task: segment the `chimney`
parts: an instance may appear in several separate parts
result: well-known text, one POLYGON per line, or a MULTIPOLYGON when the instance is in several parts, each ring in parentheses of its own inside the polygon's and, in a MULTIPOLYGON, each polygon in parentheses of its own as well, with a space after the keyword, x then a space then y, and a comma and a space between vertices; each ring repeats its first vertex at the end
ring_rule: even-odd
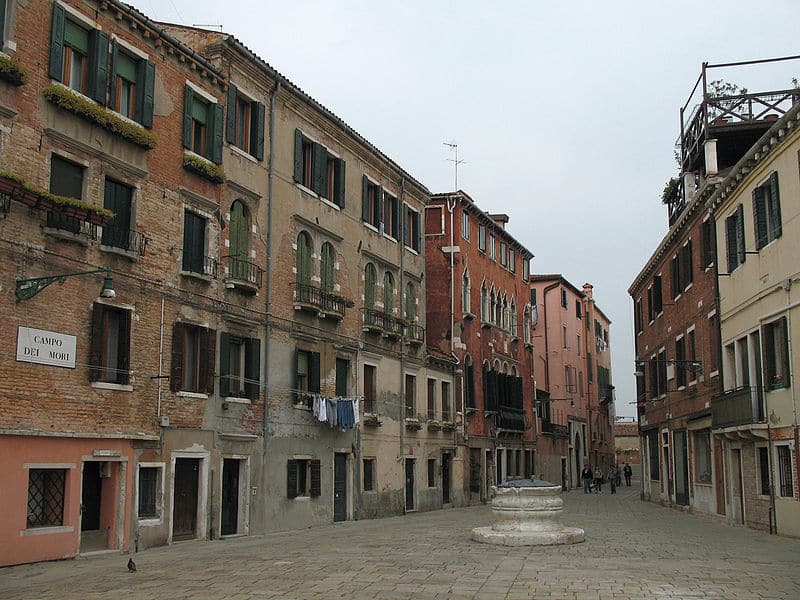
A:
POLYGON ((583 291, 586 297, 591 300, 593 297, 593 285, 587 282, 583 286, 583 291))
POLYGON ((503 229, 505 229, 505 225, 509 220, 509 215, 500 213, 502 214, 488 214, 489 217, 498 225, 503 229))

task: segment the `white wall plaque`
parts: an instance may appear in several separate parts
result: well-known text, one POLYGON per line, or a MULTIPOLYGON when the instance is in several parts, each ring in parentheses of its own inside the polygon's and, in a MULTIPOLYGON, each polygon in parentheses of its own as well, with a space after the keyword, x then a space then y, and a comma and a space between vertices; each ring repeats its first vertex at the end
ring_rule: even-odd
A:
POLYGON ((17 351, 16 360, 66 368, 76 368, 76 336, 32 328, 20 327, 18 328, 17 351))

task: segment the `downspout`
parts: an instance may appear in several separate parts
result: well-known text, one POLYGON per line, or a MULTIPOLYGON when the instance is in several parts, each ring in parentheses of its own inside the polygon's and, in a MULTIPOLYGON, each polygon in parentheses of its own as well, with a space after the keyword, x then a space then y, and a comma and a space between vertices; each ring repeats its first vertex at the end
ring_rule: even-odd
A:
MULTIPOLYGON (((399 436, 400 450, 399 457, 404 485, 403 508, 403 514, 406 514, 407 506, 406 498, 407 494, 406 488, 407 482, 405 470, 405 456, 404 451, 405 433, 405 420, 406 414, 405 397, 406 393, 405 384, 405 363, 406 327, 403 327, 403 332, 401 337, 400 360, 400 388, 401 392, 400 427, 399 436)), ((405 319, 405 304, 407 300, 405 297, 404 274, 405 236, 405 220, 400 226, 400 234, 402 238, 400 245, 400 256, 399 265, 400 269, 399 280, 399 284, 401 303, 400 309, 405 319)), ((404 215, 403 206, 405 191, 405 177, 401 174, 400 191, 400 207, 401 219, 404 215)), ((409 231, 409 236, 413 233, 409 231)))
MULTIPOLYGON (((456 199, 448 197, 446 206, 450 216, 450 325, 450 353, 456 362, 454 369, 454 376, 459 369, 461 362, 455 353, 454 340, 454 312, 455 314, 454 288, 454 210, 456 203, 456 199)), ((465 443, 468 438, 466 423, 464 381, 463 365, 461 367, 461 374, 459 383, 462 427, 462 433, 465 443)), ((457 446, 457 432, 454 428, 454 447, 457 446)))
POLYGON ((548 292, 560 286, 560 281, 544 288, 542 296, 543 296, 543 313, 544 329, 545 351, 545 385, 549 393, 550 391, 550 375, 549 368, 550 364, 549 353, 548 328, 547 313, 547 305, 546 298, 548 292))

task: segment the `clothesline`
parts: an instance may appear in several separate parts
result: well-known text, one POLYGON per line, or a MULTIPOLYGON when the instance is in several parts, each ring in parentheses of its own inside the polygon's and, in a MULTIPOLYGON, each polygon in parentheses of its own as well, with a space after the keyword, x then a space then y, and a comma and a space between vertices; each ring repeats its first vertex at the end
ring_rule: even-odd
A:
POLYGON ((345 431, 352 428, 360 422, 359 407, 359 397, 346 398, 336 397, 326 397, 319 395, 313 395, 312 409, 314 417, 319 421, 328 423, 329 426, 345 431))

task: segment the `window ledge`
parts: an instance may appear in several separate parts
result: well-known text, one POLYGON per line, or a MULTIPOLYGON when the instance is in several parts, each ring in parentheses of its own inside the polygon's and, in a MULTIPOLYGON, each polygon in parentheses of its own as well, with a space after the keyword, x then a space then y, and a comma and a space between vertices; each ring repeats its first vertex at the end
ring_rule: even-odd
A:
POLYGON ((66 533, 74 532, 74 526, 51 526, 49 527, 41 527, 24 529, 20 531, 20 536, 29 536, 44 535, 66 533))
POLYGON ((48 227, 43 227, 44 233, 55 238, 75 242, 86 247, 89 247, 89 237, 83 234, 76 234, 60 229, 48 227))
POLYGON ((340 211, 342 207, 340 207, 330 200, 324 197, 320 196, 319 198, 322 203, 331 208, 335 210, 340 211))
POLYGON ((138 526, 147 527, 158 526, 163 524, 163 520, 160 518, 145 518, 143 519, 138 519, 137 522, 138 526))
POLYGON ((194 279, 202 281, 206 283, 211 283, 213 279, 212 276, 194 272, 181 270, 180 275, 185 277, 194 279))
POLYGON ((715 377, 718 376, 719 372, 720 371, 716 370, 709 373, 709 378, 715 377))
POLYGON ((251 399, 246 398, 242 397, 230 396, 225 396, 222 400, 229 403, 248 404, 252 403, 251 399))
POLYGON ((463 312, 462 318, 466 320, 474 320, 476 317, 476 315, 468 311, 464 311, 466 312, 463 312))
POLYGON ((139 254, 135 252, 129 251, 119 248, 113 246, 101 245, 100 246, 100 250, 107 253, 116 255, 124 257, 134 262, 138 262, 139 258, 139 254))
POLYGON ((296 187, 297 187, 302 191, 311 196, 315 198, 319 198, 319 196, 316 192, 302 184, 298 182, 295 182, 296 187))
POLYGON ((686 292, 693 287, 693 283, 690 282, 684 289, 684 293, 686 292))
POLYGON ((91 387, 95 389, 115 390, 118 391, 133 392, 133 385, 127 384, 119 384, 108 382, 92 382, 91 387))
POLYGON ((179 391, 175 393, 178 397, 182 397, 192 399, 207 399, 209 394, 195 392, 185 391, 179 391))
POLYGON ((419 251, 411 247, 406 245, 405 248, 406 250, 415 255, 419 255, 419 251))
POLYGON ((293 498, 290 499, 294 501, 307 502, 311 500, 311 496, 297 496, 293 498))
POLYGON ((232 152, 237 155, 249 161, 257 164, 259 163, 258 159, 257 159, 246 151, 230 143, 229 147, 232 152))

